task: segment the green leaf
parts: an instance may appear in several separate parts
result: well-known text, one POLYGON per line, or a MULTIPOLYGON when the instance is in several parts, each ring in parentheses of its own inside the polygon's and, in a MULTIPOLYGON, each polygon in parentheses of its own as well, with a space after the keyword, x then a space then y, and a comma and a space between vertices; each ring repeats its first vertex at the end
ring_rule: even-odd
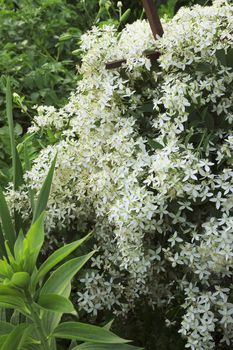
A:
POLYGON ((92 252, 88 254, 77 258, 72 259, 69 261, 65 263, 56 270, 53 272, 44 285, 41 290, 41 294, 40 295, 53 293, 61 295, 70 283, 75 274, 77 273, 90 258, 94 253, 95 252, 92 252))
POLYGON ((23 299, 17 296, 17 297, 10 295, 0 295, 0 307, 12 309, 16 309, 20 311, 25 314, 25 313, 28 314, 29 312, 29 311, 25 304, 23 299))
POLYGON ((143 350, 143 348, 141 348, 126 344, 96 344, 88 343, 84 343, 82 344, 77 346, 72 349, 73 350, 143 350))
POLYGON ((8 207, 4 196, 1 187, 0 189, 0 216, 2 223, 2 227, 4 232, 5 238, 9 243, 10 248, 13 253, 13 249, 16 238, 16 235, 15 230, 13 225, 8 207))
POLYGON ((156 150, 157 149, 163 149, 164 146, 158 142, 154 140, 149 138, 148 140, 148 144, 149 144, 151 148, 156 150))
POLYGON ((4 242, 5 242, 5 240, 1 225, 0 223, 0 257, 2 258, 4 256, 6 257, 7 255, 4 242))
MULTIPOLYGON (((23 144, 24 154, 25 165, 26 171, 32 170, 31 169, 31 164, 28 152, 28 140, 27 138, 23 144)), ((30 186, 28 186, 28 190, 30 202, 32 210, 33 214, 34 212, 35 206, 35 202, 34 193, 30 186)))
MULTIPOLYGON (((63 313, 56 313, 49 311, 43 311, 42 316, 42 321, 44 325, 44 327, 47 331, 47 334, 49 334, 57 327, 61 320, 63 313)), ((69 284, 65 290, 60 295, 66 298, 69 298, 71 291, 71 284, 69 284)))
POLYGON ((0 321, 0 336, 11 333, 11 332, 14 328, 15 327, 11 324, 7 322, 0 321))
POLYGON ((10 83, 10 79, 8 76, 7 80, 6 93, 6 106, 7 118, 8 122, 10 139, 11 149, 12 158, 13 174, 13 179, 14 189, 18 189, 18 188, 23 182, 23 174, 22 165, 16 148, 15 141, 14 127, 13 123, 12 100, 12 96, 10 83))
POLYGON ((44 294, 46 295, 41 295, 37 303, 39 306, 47 310, 54 311, 52 312, 71 313, 76 313, 72 303, 68 299, 56 294, 44 294))
POLYGON ((42 212, 38 218, 31 226, 25 238, 24 243, 25 267, 24 265, 24 268, 28 270, 26 271, 32 272, 34 268, 39 254, 44 241, 44 213, 42 212))
POLYGON ((14 255, 17 262, 19 262, 23 255, 23 247, 24 239, 24 235, 22 230, 20 230, 14 246, 14 255))
POLYGON ((111 344, 126 343, 130 341, 121 338, 104 328, 92 325, 76 322, 66 322, 60 324, 54 331, 52 335, 53 337, 66 339, 84 341, 88 341, 94 343, 102 343, 107 344, 105 343, 111 344))
POLYGON ((131 9, 130 8, 128 9, 124 12, 120 18, 120 22, 122 23, 126 22, 131 13, 131 9))
POLYGON ((20 291, 16 289, 11 287, 12 286, 0 285, 0 296, 11 296, 17 299, 17 298, 22 299, 24 297, 21 291, 20 291))
POLYGON ((30 282, 30 275, 26 272, 18 272, 14 273, 10 281, 10 283, 14 286, 18 288, 20 288, 24 289, 28 287, 30 282))
POLYGON ((55 167, 56 160, 57 156, 55 156, 48 173, 46 177, 42 187, 38 196, 38 198, 35 207, 33 218, 33 222, 34 222, 38 219, 42 212, 46 210, 48 200, 51 188, 52 181, 55 167))
POLYGON ((1 348, 1 350, 21 350, 23 344, 26 336, 27 334, 27 328, 30 326, 27 324, 21 324, 17 326, 16 326, 13 330, 9 335, 1 348))
POLYGON ((38 281, 45 276, 46 272, 47 273, 56 265, 69 255, 75 250, 84 242, 90 237, 91 233, 81 239, 66 245, 62 247, 57 250, 51 255, 49 257, 41 266, 39 269, 36 279, 38 281))

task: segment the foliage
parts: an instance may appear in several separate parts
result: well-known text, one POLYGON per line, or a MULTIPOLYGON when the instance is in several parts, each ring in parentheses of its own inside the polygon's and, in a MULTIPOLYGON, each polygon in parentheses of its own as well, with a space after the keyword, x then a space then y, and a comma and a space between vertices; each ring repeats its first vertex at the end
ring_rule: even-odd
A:
MULTIPOLYGON (((76 227, 85 231, 86 227, 94 227, 97 253, 92 259, 92 269, 81 278, 84 288, 77 296, 78 302, 86 311, 95 315, 101 310, 112 309, 117 314, 126 313, 135 306, 138 298, 147 298, 148 304, 163 308, 167 324, 172 326, 180 319, 179 331, 186 339, 186 346, 195 349, 231 348, 232 338, 232 234, 232 135, 231 126, 233 121, 232 100, 233 96, 232 45, 232 6, 222 1, 218 1, 211 7, 196 6, 192 9, 181 9, 173 19, 164 23, 165 35, 155 43, 147 22, 139 21, 125 27, 120 36, 113 27, 94 28, 82 37, 81 47, 84 52, 80 72, 83 76, 66 105, 58 111, 52 107, 39 107, 35 122, 29 131, 47 140, 48 131, 58 136, 54 143, 43 149, 25 178, 30 184, 30 188, 38 192, 51 160, 58 151, 57 170, 48 207, 47 227, 51 231, 63 227, 72 231, 76 227), (127 59, 126 65, 120 70, 106 71, 105 62, 123 57, 127 59), (143 56, 144 50, 160 50, 160 60, 153 64, 143 56)), ((22 186, 18 192, 9 187, 7 200, 10 205, 15 197, 20 198, 15 210, 23 210, 25 217, 29 212, 26 187, 22 186)))

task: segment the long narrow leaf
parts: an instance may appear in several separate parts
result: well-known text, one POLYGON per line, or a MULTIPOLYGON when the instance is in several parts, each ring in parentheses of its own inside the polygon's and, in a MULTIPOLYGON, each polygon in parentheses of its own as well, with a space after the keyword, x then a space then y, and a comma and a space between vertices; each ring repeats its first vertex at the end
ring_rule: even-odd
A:
POLYGON ((42 212, 46 210, 48 200, 50 192, 52 182, 55 166, 57 156, 55 156, 45 180, 40 191, 35 207, 33 218, 33 222, 35 222, 38 218, 42 212))
POLYGON ((18 189, 18 188, 23 182, 23 174, 22 165, 16 148, 15 141, 14 128, 13 117, 12 100, 12 96, 10 83, 10 79, 9 76, 7 80, 6 93, 6 106, 7 118, 8 122, 10 139, 11 149, 12 158, 13 174, 13 179, 14 189, 18 189))
POLYGON ((1 350, 18 350, 22 349, 22 346, 24 342, 24 340, 27 334, 27 328, 30 326, 27 324, 22 324, 17 326, 13 329, 13 330, 9 335, 1 348, 1 350))
POLYGON ((1 225, 0 223, 0 257, 2 258, 4 256, 6 257, 7 256, 5 248, 5 243, 4 245, 5 240, 1 225))
MULTIPOLYGON (((23 144, 24 149, 24 153, 25 167, 26 171, 32 170, 31 169, 31 163, 29 157, 27 145, 27 139, 23 144)), ((34 193, 30 186, 28 186, 28 190, 30 202, 31 204, 32 212, 34 213, 35 206, 35 202, 34 193)))
POLYGON ((77 273, 90 258, 93 254, 95 252, 92 252, 88 254, 87 255, 72 259, 65 263, 56 270, 53 272, 44 285, 41 290, 41 295, 55 293, 61 295, 70 283, 75 274, 77 273))
POLYGON ((15 231, 11 218, 10 214, 5 198, 1 189, 0 187, 0 217, 2 222, 2 226, 5 238, 9 243, 9 247, 10 247, 12 253, 13 253, 13 249, 16 238, 16 234, 15 231))
POLYGON ((83 323, 75 322, 66 322, 60 324, 54 331, 52 335, 53 337, 60 338, 75 340, 92 342, 93 343, 116 344, 120 344, 129 342, 129 341, 121 338, 104 328, 96 326, 83 323))
POLYGON ((143 350, 143 348, 141 348, 126 344, 103 344, 105 343, 95 344, 91 343, 87 342, 89 343, 84 343, 73 348, 72 350, 143 350))
POLYGON ((81 239, 66 245, 65 246, 60 248, 53 253, 41 266, 38 272, 37 279, 36 277, 36 282, 37 282, 42 278, 55 266, 64 259, 75 250, 84 242, 89 238, 91 234, 88 234, 88 235, 81 239))

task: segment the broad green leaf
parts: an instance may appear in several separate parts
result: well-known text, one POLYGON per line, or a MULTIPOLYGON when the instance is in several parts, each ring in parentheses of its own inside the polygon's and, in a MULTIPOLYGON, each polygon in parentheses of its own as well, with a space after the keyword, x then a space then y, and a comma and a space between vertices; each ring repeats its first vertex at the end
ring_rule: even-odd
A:
MULTIPOLYGON (((61 320, 63 313, 56 313, 49 311, 43 311, 42 316, 42 321, 46 330, 48 335, 52 333, 53 330, 57 327, 61 320)), ((69 298, 71 291, 71 284, 69 284, 66 289, 65 289, 61 295, 62 296, 66 298, 69 298)))
POLYGON ((24 235, 22 230, 20 230, 14 246, 14 255, 17 262, 20 262, 21 258, 22 260, 23 253, 23 249, 24 235))
POLYGON ((81 239, 66 245, 62 247, 57 250, 51 255, 49 257, 41 266, 39 269, 36 279, 37 282, 42 278, 44 277, 46 273, 50 271, 51 269, 65 258, 75 250, 84 242, 89 238, 91 234, 88 234, 88 235, 81 239))
POLYGON ((0 277, 7 278, 11 279, 10 278, 12 277, 13 273, 12 267, 10 266, 6 260, 6 259, 4 260, 0 260, 0 277))
POLYGON ((17 297, 10 295, 0 295, 0 307, 11 309, 16 309, 24 313, 29 313, 29 311, 25 304, 23 299, 18 297, 17 295, 17 297))
POLYGON ((2 226, 5 238, 9 243, 10 248, 13 253, 13 249, 16 238, 16 235, 15 230, 13 225, 8 207, 4 196, 1 187, 0 190, 0 217, 2 222, 2 226))
POLYGON ((141 348, 126 344, 98 344, 88 343, 84 343, 82 344, 77 346, 72 349, 73 350, 143 350, 143 348, 141 348))
POLYGON ((74 309, 73 305, 70 300, 66 298, 56 294, 44 294, 46 295, 41 295, 37 303, 39 306, 47 310, 54 311, 52 312, 71 313, 75 313, 75 309, 74 309))
POLYGON ((7 322, 0 321, 0 336, 11 333, 11 332, 14 328, 15 327, 11 324, 7 322))
POLYGON ((1 348, 1 350, 19 350, 21 349, 24 342, 24 340, 27 335, 27 328, 30 326, 27 324, 21 324, 17 326, 16 326, 13 330, 8 336, 6 340, 1 348))
POLYGON ((11 279, 10 283, 14 286, 18 288, 20 288, 24 289, 28 287, 30 282, 30 275, 26 272, 18 272, 14 273, 11 279))
POLYGON ((56 160, 57 156, 55 156, 48 173, 43 184, 37 199, 37 201, 35 205, 35 208, 33 218, 33 222, 34 222, 38 219, 42 212, 46 210, 48 200, 51 188, 52 181, 55 167, 56 160))
POLYGON ((10 286, 2 285, 0 285, 0 296, 11 296, 17 298, 23 298, 23 296, 22 292, 17 289, 10 286))
POLYGON ((38 218, 31 226, 29 230, 26 235, 24 242, 24 243, 25 264, 24 268, 28 270, 30 272, 32 272, 34 268, 39 254, 44 241, 44 213, 42 212, 38 218))
POLYGON ((92 325, 76 322, 66 322, 60 324, 54 331, 52 335, 57 338, 69 339, 73 340, 86 341, 94 343, 115 344, 122 343, 126 343, 130 341, 121 338, 104 328, 92 325))
POLYGON ((92 252, 88 254, 77 258, 72 259, 69 261, 60 266, 58 269, 53 272, 44 285, 41 290, 41 295, 55 293, 61 295, 66 288, 70 283, 75 274, 77 273, 90 258, 94 253, 95 252, 92 252))

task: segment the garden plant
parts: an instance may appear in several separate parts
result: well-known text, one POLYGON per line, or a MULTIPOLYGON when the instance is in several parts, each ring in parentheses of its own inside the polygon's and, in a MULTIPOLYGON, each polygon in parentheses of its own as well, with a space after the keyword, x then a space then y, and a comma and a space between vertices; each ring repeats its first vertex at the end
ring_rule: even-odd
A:
MULTIPOLYGON (((138 15, 138 9, 132 7, 139 19, 123 26, 116 22, 97 23, 81 37, 78 52, 81 62, 78 68, 78 78, 67 102, 61 107, 50 105, 39 105, 22 143, 15 147, 12 117, 8 94, 8 117, 11 133, 10 137, 13 160, 13 180, 4 187, 4 194, 9 210, 8 218, 14 216, 17 233, 23 222, 36 224, 35 217, 36 204, 41 196, 41 187, 46 188, 45 243, 43 253, 50 258, 65 247, 74 246, 92 230, 91 247, 95 254, 85 252, 86 266, 73 280, 71 297, 75 308, 84 319, 101 325, 107 323, 111 314, 116 320, 114 331, 124 337, 136 340, 135 344, 148 350, 179 350, 187 348, 193 350, 231 350, 233 343, 233 287, 232 283, 233 261, 233 171, 232 167, 233 155, 233 8, 231 0, 215 0, 212 5, 204 6, 181 7, 174 17, 165 16, 162 20, 164 35, 154 40, 149 23, 138 15), (125 63, 115 69, 107 69, 106 63, 125 58, 125 63), (55 167, 51 191, 42 184, 55 167), (32 157, 29 152, 32 140, 40 140, 32 157), (158 60, 152 61, 145 55, 149 52, 159 52, 158 60), (67 245, 60 247, 61 239, 67 245), (155 327, 151 330, 150 319, 155 327)), ((112 345, 71 344, 71 348, 101 350, 109 346, 113 349, 130 349, 131 345, 123 343, 112 345)), ((40 318, 43 314, 40 295, 55 271, 46 280, 39 283, 34 301, 40 318)), ((45 262, 30 277, 31 285, 45 262)), ((101 9, 110 13, 110 7, 103 0, 101 9)), ((56 327, 46 339, 56 336, 56 327)), ((75 317, 72 312, 63 324, 75 317)), ((42 219, 44 207, 36 217, 42 219)), ((29 229, 25 242, 31 237, 29 229)), ((5 254, 10 254, 6 243, 5 254)), ((98 330, 108 332, 105 327, 98 330)))

